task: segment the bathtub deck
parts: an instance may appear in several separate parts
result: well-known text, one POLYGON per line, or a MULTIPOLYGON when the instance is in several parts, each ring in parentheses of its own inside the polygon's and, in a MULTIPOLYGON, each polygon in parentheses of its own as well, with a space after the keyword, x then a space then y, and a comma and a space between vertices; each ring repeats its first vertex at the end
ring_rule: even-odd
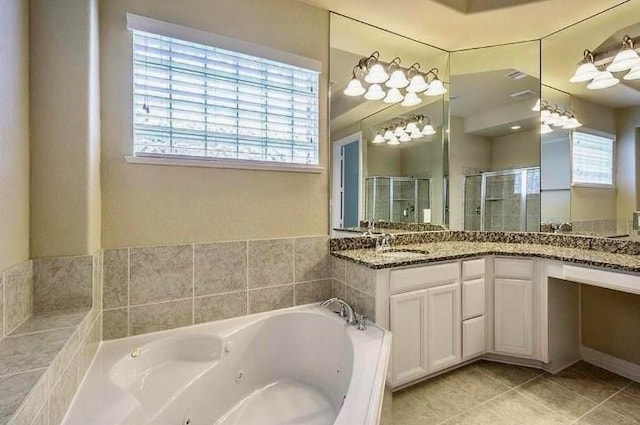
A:
POLYGON ((217 421, 215 425, 325 425, 333 424, 338 413, 325 394, 313 387, 299 382, 284 380, 265 387, 253 393, 235 406, 223 417, 217 421))

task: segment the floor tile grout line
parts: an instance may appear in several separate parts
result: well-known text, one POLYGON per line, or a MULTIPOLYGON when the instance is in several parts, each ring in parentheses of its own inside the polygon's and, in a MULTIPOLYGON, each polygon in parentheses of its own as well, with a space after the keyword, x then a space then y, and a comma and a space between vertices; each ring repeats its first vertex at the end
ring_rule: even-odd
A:
MULTIPOLYGON (((580 420, 596 410, 597 409, 604 406, 604 404, 613 398, 617 395, 621 393, 627 388, 633 384, 633 380, 626 385, 620 389, 600 403, 593 407, 593 408, 586 412, 571 423, 572 424, 577 424, 580 420)), ((623 417, 627 419, 634 420, 631 418, 629 418, 625 415, 617 411, 611 410, 623 417)))
MULTIPOLYGON (((436 425, 441 425, 464 414, 469 412, 482 406, 499 397, 512 391, 517 392, 516 389, 538 378, 542 375, 540 374, 524 382, 513 387, 510 387, 506 390, 466 410, 450 417, 443 421, 440 422, 436 425)), ((488 373, 483 371, 484 374, 492 379, 496 382, 502 383, 488 373)), ((507 419, 497 413, 489 408, 493 413, 504 419, 507 419)))

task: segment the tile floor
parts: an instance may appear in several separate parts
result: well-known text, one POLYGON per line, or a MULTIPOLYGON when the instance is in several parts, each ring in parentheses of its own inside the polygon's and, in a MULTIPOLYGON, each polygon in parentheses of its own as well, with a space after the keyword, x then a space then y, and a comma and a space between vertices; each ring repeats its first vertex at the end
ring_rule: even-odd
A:
POLYGON ((530 368, 481 361, 395 393, 393 399, 394 425, 545 425, 568 424, 593 425, 629 425, 640 424, 640 384, 614 374, 582 361, 554 375, 530 368))

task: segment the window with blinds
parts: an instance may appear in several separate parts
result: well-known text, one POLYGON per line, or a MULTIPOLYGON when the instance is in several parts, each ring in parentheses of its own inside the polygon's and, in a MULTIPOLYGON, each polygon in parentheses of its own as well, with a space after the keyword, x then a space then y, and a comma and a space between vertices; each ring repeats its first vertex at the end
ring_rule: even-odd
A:
POLYGON ((236 52, 141 31, 133 30, 134 98, 134 149, 136 156, 152 156, 209 159, 314 165, 318 164, 319 75, 316 71, 236 52))
POLYGON ((603 185, 612 186, 614 182, 614 139, 581 132, 573 131, 572 166, 572 180, 574 185, 603 185))

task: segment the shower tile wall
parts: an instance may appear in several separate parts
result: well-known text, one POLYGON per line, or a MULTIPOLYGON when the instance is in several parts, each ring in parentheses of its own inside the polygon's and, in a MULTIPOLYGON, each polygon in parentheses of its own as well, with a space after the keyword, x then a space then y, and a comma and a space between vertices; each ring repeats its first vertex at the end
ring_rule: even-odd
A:
POLYGON ((482 176, 469 176, 465 178, 464 197, 464 230, 480 230, 481 226, 481 219, 480 210, 482 201, 481 198, 481 194, 482 176))
POLYGON ((489 231, 516 231, 520 230, 520 205, 521 201, 520 190, 517 190, 516 183, 516 178, 520 179, 520 175, 507 174, 509 175, 503 175, 491 176, 486 179, 486 193, 485 226, 484 230, 489 231))
POLYGON ((162 330, 321 301, 331 297, 332 287, 328 236, 243 241, 134 248, 109 249, 104 251, 104 304, 103 331, 105 340, 162 330))

